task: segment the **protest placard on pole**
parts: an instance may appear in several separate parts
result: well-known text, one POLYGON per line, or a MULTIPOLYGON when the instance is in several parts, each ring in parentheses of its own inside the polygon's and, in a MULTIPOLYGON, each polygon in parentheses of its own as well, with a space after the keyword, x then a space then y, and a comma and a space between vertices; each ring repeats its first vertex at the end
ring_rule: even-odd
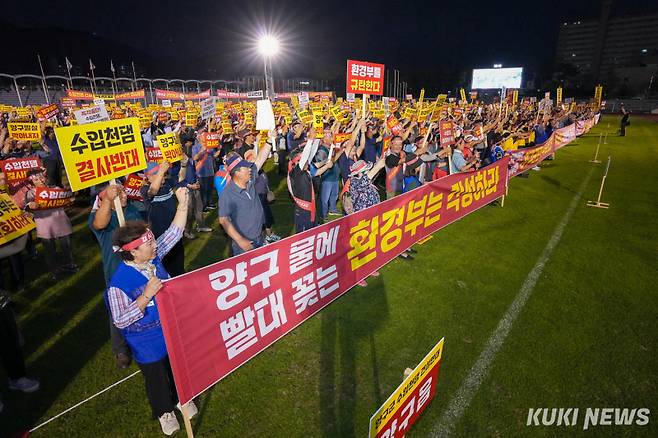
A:
POLYGON ((11 122, 7 124, 9 138, 22 141, 30 140, 39 140, 41 137, 41 131, 38 123, 34 123, 11 122))
POLYGON ((382 96, 384 88, 384 77, 385 65, 363 61, 347 60, 347 93, 377 95, 382 96))
POLYGON ((31 157, 27 158, 16 158, 0 161, 0 169, 4 174, 9 192, 13 194, 28 178, 27 173, 33 169, 40 169, 42 166, 41 160, 37 157, 31 157))
POLYGON ((201 116, 202 120, 209 120, 216 116, 216 112, 215 97, 209 97, 201 102, 201 116))
POLYGON ((370 419, 368 438, 402 437, 419 418, 436 394, 436 386, 443 352, 444 338, 442 338, 413 370, 405 372, 405 379, 373 415, 370 419))
POLYGON ((76 191, 142 170, 147 166, 140 131, 138 118, 125 118, 80 125, 55 128, 55 133, 60 149, 71 189, 76 191))
POLYGON ((169 133, 163 134, 156 137, 155 142, 161 151, 163 159, 171 163, 179 161, 183 159, 183 154, 182 147, 175 132, 171 132, 169 133))
POLYGON ((78 124, 81 125, 98 122, 106 121, 110 120, 109 115, 104 105, 99 105, 97 106, 93 106, 74 111, 75 118, 78 124))
POLYGON ((5 193, 0 193, 0 245, 10 242, 10 241, 27 233, 36 227, 35 223, 31 216, 19 208, 9 194, 5 193))
POLYGON ((274 130, 276 126, 273 109, 271 103, 270 99, 263 99, 256 102, 257 106, 256 123, 256 130, 274 130))

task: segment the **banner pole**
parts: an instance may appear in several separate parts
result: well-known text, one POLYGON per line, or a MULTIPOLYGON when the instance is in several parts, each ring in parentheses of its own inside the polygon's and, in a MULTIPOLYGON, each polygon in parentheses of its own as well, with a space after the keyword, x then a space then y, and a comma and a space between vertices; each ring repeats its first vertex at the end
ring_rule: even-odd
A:
POLYGON ((599 140, 595 153, 595 156, 593 160, 589 160, 590 163, 601 163, 601 161, 597 160, 598 155, 603 133, 600 133, 599 140))
POLYGON ((611 161, 611 157, 609 155, 607 164, 601 183, 599 191, 597 200, 596 202, 588 201, 586 206, 608 209, 610 204, 600 202, 601 197, 605 182, 607 176, 611 161))
POLYGON ((181 405, 181 412, 183 417, 186 433, 188 438, 194 438, 193 430, 192 428, 190 419, 186 413, 185 409, 181 405))
MULTIPOLYGON (((125 219, 121 203, 120 196, 117 196, 114 200, 115 212, 116 210, 118 221, 120 226, 124 226, 125 224, 125 219)), ((112 186, 117 185, 116 179, 112 178, 108 183, 112 186)))
POLYGON ((365 119, 366 117, 366 105, 368 96, 367 94, 363 94, 362 105, 362 119, 365 119))

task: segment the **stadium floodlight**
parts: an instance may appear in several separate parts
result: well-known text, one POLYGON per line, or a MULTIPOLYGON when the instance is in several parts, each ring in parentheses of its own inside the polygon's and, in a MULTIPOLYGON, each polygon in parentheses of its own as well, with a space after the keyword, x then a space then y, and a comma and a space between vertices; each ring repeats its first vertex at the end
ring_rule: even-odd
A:
POLYGON ((276 55, 279 51, 279 43, 278 39, 274 37, 269 35, 265 35, 259 39, 258 44, 258 49, 261 55, 265 57, 272 57, 276 55))
POLYGON ((502 64, 498 63, 494 64, 493 63, 493 68, 502 68, 502 64))

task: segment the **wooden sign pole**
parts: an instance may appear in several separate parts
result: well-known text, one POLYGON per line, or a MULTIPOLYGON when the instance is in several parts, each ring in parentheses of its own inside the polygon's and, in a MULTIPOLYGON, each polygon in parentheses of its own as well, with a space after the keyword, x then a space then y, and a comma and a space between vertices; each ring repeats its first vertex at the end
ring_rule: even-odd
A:
MULTIPOLYGON (((125 224, 125 219, 122 207, 121 202, 120 196, 117 196, 114 200, 115 212, 116 210, 118 220, 119 222, 119 226, 124 226, 125 224)), ((114 178, 109 181, 109 184, 113 186, 117 185, 116 180, 114 178)))
POLYGON ((598 160, 597 159, 598 155, 600 146, 601 144, 603 133, 600 133, 599 140, 596 150, 594 159, 593 160, 589 160, 590 163, 595 163, 597 164, 602 162, 598 160))
POLYGON ((194 438, 193 430, 192 427, 190 419, 187 415, 185 409, 184 410, 185 405, 181 405, 181 412, 183 417, 186 433, 188 438, 194 438))
POLYGON ((609 155, 607 164, 601 183, 599 192, 598 197, 596 202, 590 201, 587 202, 587 206, 599 208, 608 209, 610 204, 600 202, 605 181, 606 180, 611 161, 611 157, 609 155))

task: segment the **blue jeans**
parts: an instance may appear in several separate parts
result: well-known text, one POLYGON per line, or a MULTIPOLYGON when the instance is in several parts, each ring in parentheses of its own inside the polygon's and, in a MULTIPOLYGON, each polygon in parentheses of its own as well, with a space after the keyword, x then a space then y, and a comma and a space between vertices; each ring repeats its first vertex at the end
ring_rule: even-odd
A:
POLYGON ((337 207, 336 205, 338 196, 339 182, 337 181, 323 181, 321 187, 321 214, 323 218, 326 217, 329 212, 336 213, 337 211, 337 207))

